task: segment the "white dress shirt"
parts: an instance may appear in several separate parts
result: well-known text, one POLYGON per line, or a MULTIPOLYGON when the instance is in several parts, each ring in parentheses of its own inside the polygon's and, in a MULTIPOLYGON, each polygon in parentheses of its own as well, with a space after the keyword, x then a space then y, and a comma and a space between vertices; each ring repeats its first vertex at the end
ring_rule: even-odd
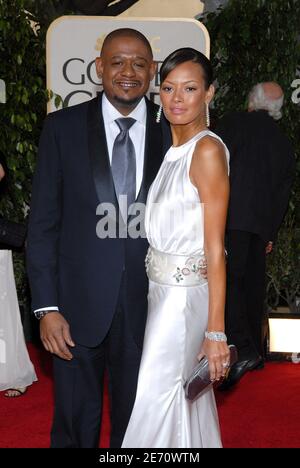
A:
MULTIPOLYGON (((136 120, 136 121, 129 130, 129 134, 135 148, 136 160, 136 198, 137 198, 141 185, 143 176, 144 160, 145 139, 146 127, 146 119, 147 111, 145 99, 141 99, 141 100, 134 110, 127 116, 136 120)), ((102 110, 104 122, 109 158, 111 164, 113 146, 115 139, 120 132, 119 128, 115 121, 116 119, 124 117, 108 100, 104 93, 102 99, 102 110)))
MULTIPOLYGON (((136 121, 129 130, 129 134, 135 148, 136 160, 136 199, 141 187, 143 177, 144 161, 145 143, 146 125, 147 109, 145 99, 143 98, 132 112, 127 116, 136 120, 136 121)), ((102 99, 102 111, 105 129, 110 165, 112 160, 112 152, 115 139, 120 131, 118 126, 115 121, 116 119, 124 117, 108 100, 103 92, 102 99)), ((59 310, 57 306, 49 306, 34 310, 34 313, 40 311, 48 310, 57 311, 59 310)))

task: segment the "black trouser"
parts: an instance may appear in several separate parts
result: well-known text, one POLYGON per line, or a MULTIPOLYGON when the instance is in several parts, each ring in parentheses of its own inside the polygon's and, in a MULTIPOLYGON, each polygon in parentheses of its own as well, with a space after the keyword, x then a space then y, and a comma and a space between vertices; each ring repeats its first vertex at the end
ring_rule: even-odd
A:
POLYGON ((227 266, 227 288, 226 311, 226 333, 228 337, 228 342, 236 345, 239 353, 239 361, 249 359, 253 359, 263 354, 263 347, 262 324, 264 313, 265 283, 266 259, 266 242, 256 234, 244 231, 234 230, 228 230, 226 236, 226 248, 228 253, 227 266))
POLYGON ((103 381, 105 367, 108 371, 111 412, 111 447, 120 447, 129 421, 135 398, 141 351, 133 339, 128 319, 124 281, 122 281, 117 308, 108 334, 103 342, 95 348, 90 348, 78 345, 70 350, 74 356, 71 362, 54 357, 55 403, 54 421, 51 433, 51 447, 88 448, 98 447, 102 413, 103 381))

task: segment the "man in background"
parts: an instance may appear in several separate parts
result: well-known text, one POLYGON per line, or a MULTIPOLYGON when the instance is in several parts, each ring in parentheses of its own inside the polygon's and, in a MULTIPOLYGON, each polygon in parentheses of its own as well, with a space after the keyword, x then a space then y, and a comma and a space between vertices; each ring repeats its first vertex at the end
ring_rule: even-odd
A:
POLYGON ((246 372, 263 366, 263 347, 262 324, 264 313, 266 255, 272 248, 279 228, 287 208, 295 167, 294 155, 289 141, 275 121, 281 118, 281 110, 284 96, 281 88, 276 82, 266 82, 255 85, 248 96, 248 112, 236 112, 224 117, 219 123, 216 130, 230 150, 230 174, 231 192, 229 205, 226 240, 226 246, 228 254, 227 273, 226 332, 229 342, 238 346, 239 360, 231 369, 227 378, 219 388, 226 390, 236 384, 246 372))

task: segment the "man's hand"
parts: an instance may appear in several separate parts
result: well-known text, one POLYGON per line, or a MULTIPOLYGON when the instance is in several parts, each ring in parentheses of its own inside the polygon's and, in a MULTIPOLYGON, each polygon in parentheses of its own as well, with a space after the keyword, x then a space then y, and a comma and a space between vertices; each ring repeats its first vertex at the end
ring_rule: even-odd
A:
POLYGON ((273 243, 274 242, 270 241, 267 243, 266 250, 266 254, 272 253, 271 252, 273 249, 273 243))
POLYGON ((42 342, 46 350, 52 353, 65 360, 71 360, 73 357, 67 346, 74 347, 75 345, 70 334, 70 329, 69 325, 62 315, 58 312, 50 312, 40 319, 40 334, 42 342))

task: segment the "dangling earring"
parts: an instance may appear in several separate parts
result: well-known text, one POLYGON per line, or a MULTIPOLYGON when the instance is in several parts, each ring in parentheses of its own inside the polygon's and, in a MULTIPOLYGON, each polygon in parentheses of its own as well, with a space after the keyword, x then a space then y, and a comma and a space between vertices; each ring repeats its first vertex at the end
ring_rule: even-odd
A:
POLYGON ((206 104, 206 125, 209 129, 210 125, 210 119, 209 110, 209 106, 207 102, 206 104))
POLYGON ((161 119, 162 109, 163 109, 161 104, 160 106, 156 116, 156 123, 159 123, 161 119))

